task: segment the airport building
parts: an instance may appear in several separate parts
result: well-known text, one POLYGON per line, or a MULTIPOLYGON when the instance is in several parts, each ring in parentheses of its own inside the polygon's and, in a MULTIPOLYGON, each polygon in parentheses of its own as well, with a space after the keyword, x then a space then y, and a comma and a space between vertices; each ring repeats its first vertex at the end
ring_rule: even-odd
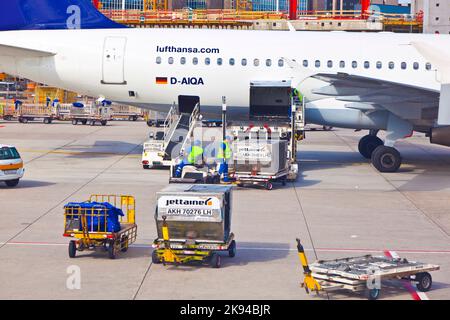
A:
POLYGON ((447 1, 439 0, 412 0, 412 12, 418 14, 423 13, 424 34, 425 33, 450 34, 450 6, 447 1))

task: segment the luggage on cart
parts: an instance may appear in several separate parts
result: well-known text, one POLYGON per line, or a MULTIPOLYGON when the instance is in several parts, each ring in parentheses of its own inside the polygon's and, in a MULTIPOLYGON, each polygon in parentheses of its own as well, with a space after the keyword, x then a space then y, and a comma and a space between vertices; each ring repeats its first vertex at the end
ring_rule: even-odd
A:
POLYGON ((94 250, 97 248, 103 248, 107 251, 111 259, 115 259, 119 251, 126 252, 129 246, 136 241, 137 233, 137 226, 135 222, 135 200, 133 196, 117 195, 92 195, 88 201, 80 203, 71 202, 64 207, 64 236, 77 239, 69 241, 69 258, 75 258, 77 251, 94 250))

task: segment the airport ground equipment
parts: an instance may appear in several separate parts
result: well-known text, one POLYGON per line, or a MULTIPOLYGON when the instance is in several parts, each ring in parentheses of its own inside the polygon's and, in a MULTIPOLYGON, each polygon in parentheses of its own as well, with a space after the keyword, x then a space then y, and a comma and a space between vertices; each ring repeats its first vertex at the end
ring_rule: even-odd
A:
POLYGON ((78 107, 74 105, 70 109, 70 113, 69 118, 72 122, 73 126, 79 124, 95 126, 97 123, 103 125, 101 126, 106 126, 109 120, 111 120, 111 108, 107 106, 98 106, 94 105, 90 106, 78 107))
POLYGON ((142 111, 138 108, 132 106, 120 105, 112 104, 111 108, 112 112, 111 116, 112 120, 121 120, 136 121, 140 118, 142 117, 142 111))
POLYGON ((151 132, 148 140, 143 145, 142 164, 144 169, 149 169, 155 167, 161 167, 170 166, 173 162, 165 157, 164 144, 164 131, 158 131, 156 132, 151 132))
POLYGON ((292 87, 290 81, 255 81, 250 84, 250 94, 249 123, 235 121, 231 122, 229 129, 235 138, 232 148, 233 154, 232 161, 229 165, 229 176, 239 185, 256 185, 263 186, 268 190, 272 190, 274 182, 279 182, 285 185, 287 181, 295 181, 298 176, 299 169, 297 161, 297 141, 304 139, 304 105, 296 93, 296 89, 292 87))
POLYGON ((131 244, 136 241, 137 231, 137 226, 135 220, 135 201, 134 197, 125 195, 92 195, 88 201, 80 204, 69 204, 65 206, 64 219, 65 230, 63 236, 77 239, 69 241, 69 258, 75 258, 77 251, 94 250, 98 248, 102 248, 107 251, 110 259, 115 259, 119 252, 126 252, 131 244), (119 209, 119 215, 118 221, 114 219, 119 209))
POLYGON ((17 118, 20 123, 28 123, 29 121, 33 121, 37 119, 41 119, 45 124, 50 124, 57 118, 53 111, 51 106, 42 105, 34 104, 22 104, 18 106, 14 117, 17 118))
POLYGON ((191 185, 181 184, 179 185, 171 185, 157 193, 157 204, 155 215, 158 237, 153 244, 152 262, 156 264, 160 263, 177 265, 191 262, 204 263, 209 263, 212 268, 219 268, 221 264, 221 252, 227 253, 229 257, 234 257, 236 253, 236 244, 233 233, 231 233, 232 199, 232 187, 219 185, 191 185))
POLYGON ((170 168, 170 174, 169 183, 173 183, 194 184, 198 183, 201 184, 218 184, 221 182, 219 173, 218 172, 216 166, 210 167, 203 165, 195 166, 197 165, 184 165, 182 172, 181 177, 176 177, 176 166, 172 165, 170 168))
POLYGON ((379 298, 381 291, 381 285, 383 281, 390 280, 403 280, 415 283, 418 290, 424 292, 429 291, 432 286, 432 275, 428 272, 439 270, 440 266, 421 262, 409 261, 404 258, 393 258, 382 256, 378 256, 368 255, 330 260, 319 260, 312 264, 308 265, 300 240, 297 239, 297 246, 298 252, 304 272, 304 281, 301 285, 307 292, 314 291, 318 294, 320 291, 331 292, 337 290, 347 290, 353 292, 364 292, 369 300, 375 300, 379 298))

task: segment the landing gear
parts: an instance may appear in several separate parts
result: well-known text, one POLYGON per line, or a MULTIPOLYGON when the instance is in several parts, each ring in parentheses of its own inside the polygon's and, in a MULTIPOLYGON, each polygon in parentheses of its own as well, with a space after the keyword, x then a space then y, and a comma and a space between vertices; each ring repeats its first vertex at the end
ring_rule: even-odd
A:
POLYGON ((375 135, 365 135, 360 141, 358 147, 358 149, 361 155, 367 159, 371 159, 373 153, 376 148, 383 145, 384 144, 382 140, 375 135))
POLYGON ((373 166, 379 171, 388 173, 397 172, 401 165, 402 159, 400 153, 394 148, 381 145, 376 148, 373 152, 371 158, 373 166))

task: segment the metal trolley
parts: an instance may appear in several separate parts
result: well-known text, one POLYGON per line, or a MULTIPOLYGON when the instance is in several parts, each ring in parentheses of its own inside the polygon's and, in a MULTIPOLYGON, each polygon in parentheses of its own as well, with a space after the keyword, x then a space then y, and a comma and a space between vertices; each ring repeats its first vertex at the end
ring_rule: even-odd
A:
POLYGON ((227 252, 229 257, 235 257, 236 253, 236 244, 233 233, 230 234, 226 242, 195 241, 170 239, 169 229, 164 215, 162 228, 163 234, 163 239, 156 239, 153 244, 152 262, 156 264, 162 263, 164 265, 170 264, 177 265, 193 262, 198 262, 200 263, 209 262, 210 266, 214 268, 220 268, 221 264, 221 257, 218 252, 227 252))
POLYGON ((304 271, 304 280, 301 285, 307 292, 314 291, 318 293, 321 291, 329 292, 337 290, 347 290, 353 292, 365 292, 366 296, 369 300, 375 300, 379 298, 381 291, 381 282, 387 280, 405 280, 415 283, 418 290, 422 292, 430 291, 432 284, 432 278, 429 272, 439 270, 440 266, 436 265, 412 261, 402 258, 394 258, 379 256, 368 255, 331 260, 321 260, 309 265, 302 245, 297 238, 297 246, 299 258, 304 271), (375 281, 379 281, 378 285, 374 284, 375 281))
POLYGON ((64 234, 65 237, 71 237, 77 240, 70 240, 68 250, 70 258, 75 258, 77 251, 94 250, 100 247, 107 251, 110 259, 115 259, 118 252, 126 252, 131 244, 136 241, 137 233, 137 226, 135 222, 135 201, 134 197, 125 195, 92 195, 87 202, 109 203, 113 206, 122 210, 125 216, 119 218, 120 224, 120 230, 117 232, 108 232, 108 207, 99 205, 94 208, 70 207, 65 207, 64 218, 64 223, 65 227, 64 234))

